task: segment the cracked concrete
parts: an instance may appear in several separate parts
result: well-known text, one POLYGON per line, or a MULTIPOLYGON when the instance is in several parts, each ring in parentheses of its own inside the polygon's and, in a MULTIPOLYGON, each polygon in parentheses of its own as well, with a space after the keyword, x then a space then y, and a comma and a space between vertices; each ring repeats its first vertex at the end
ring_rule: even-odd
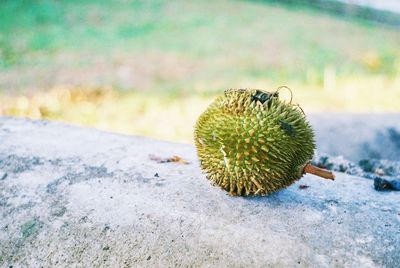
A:
POLYGON ((400 267, 400 192, 378 192, 373 189, 372 180, 337 172, 336 182, 327 181, 308 175, 290 187, 266 197, 238 198, 231 197, 218 188, 211 186, 199 169, 194 148, 188 145, 170 143, 139 137, 125 136, 55 123, 8 118, 0 118, 0 266, 28 267, 49 266, 132 267, 208 266, 217 267, 400 267), (187 165, 174 163, 158 163, 150 159, 149 155, 164 157, 177 155, 191 163, 187 165))

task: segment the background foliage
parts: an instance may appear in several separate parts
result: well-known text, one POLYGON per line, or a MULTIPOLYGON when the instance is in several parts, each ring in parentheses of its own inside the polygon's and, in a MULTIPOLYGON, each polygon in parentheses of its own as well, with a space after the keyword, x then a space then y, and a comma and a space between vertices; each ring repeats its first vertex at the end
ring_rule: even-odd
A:
POLYGON ((0 115, 24 116, 65 121, 118 132, 145 135, 170 140, 191 142, 192 127, 197 117, 215 95, 219 94, 225 89, 235 87, 253 87, 272 90, 283 84, 293 89, 295 101, 301 104, 306 113, 333 111, 364 112, 378 112, 400 111, 400 28, 357 18, 337 16, 296 3, 277 4, 273 1, 199 1, 163 1, 159 0, 147 1, 67 1, 45 0, 41 1, 3 0, 0 4, 0 115))

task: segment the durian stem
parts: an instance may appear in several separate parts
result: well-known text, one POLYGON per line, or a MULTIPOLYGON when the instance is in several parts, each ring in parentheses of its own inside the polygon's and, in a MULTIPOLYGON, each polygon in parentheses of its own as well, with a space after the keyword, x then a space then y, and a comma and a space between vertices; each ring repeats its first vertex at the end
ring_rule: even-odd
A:
POLYGON ((304 167, 303 172, 305 173, 309 173, 320 177, 326 179, 333 180, 335 179, 335 175, 331 172, 325 169, 319 168, 309 163, 304 167))

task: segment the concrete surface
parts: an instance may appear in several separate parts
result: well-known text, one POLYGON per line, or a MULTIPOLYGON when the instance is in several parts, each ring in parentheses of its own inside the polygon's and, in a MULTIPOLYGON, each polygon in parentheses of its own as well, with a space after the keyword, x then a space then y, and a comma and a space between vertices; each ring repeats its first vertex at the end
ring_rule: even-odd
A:
POLYGON ((218 188, 211 186, 199 169, 194 150, 191 146, 158 141, 145 138, 125 136, 55 123, 7 118, 0 118, 0 267, 75 267, 184 267, 188 266, 225 267, 400 267, 400 192, 375 192, 371 180, 339 173, 334 183, 308 175, 290 187, 267 197, 243 198, 231 197, 218 188), (178 155, 191 164, 161 163, 150 159, 149 154, 161 157, 178 155))
POLYGON ((363 114, 351 113, 320 113, 308 115, 309 120, 312 125, 316 135, 317 148, 319 152, 326 153, 335 156, 343 156, 347 159, 357 162, 362 159, 385 159, 400 162, 400 113, 363 114))

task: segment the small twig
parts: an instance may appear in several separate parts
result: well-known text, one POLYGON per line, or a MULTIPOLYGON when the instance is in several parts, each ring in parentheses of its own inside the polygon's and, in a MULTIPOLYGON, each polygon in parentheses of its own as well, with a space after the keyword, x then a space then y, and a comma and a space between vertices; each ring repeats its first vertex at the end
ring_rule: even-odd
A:
POLYGON ((291 98, 290 96, 290 102, 289 102, 291 105, 293 98, 293 93, 291 89, 287 86, 282 86, 278 87, 274 93, 274 94, 277 93, 282 89, 287 89, 290 93, 291 98))
POLYGON ((307 173, 315 175, 325 179, 333 180, 335 179, 335 175, 331 172, 327 170, 317 167, 309 163, 304 167, 303 172, 306 173, 307 173))

